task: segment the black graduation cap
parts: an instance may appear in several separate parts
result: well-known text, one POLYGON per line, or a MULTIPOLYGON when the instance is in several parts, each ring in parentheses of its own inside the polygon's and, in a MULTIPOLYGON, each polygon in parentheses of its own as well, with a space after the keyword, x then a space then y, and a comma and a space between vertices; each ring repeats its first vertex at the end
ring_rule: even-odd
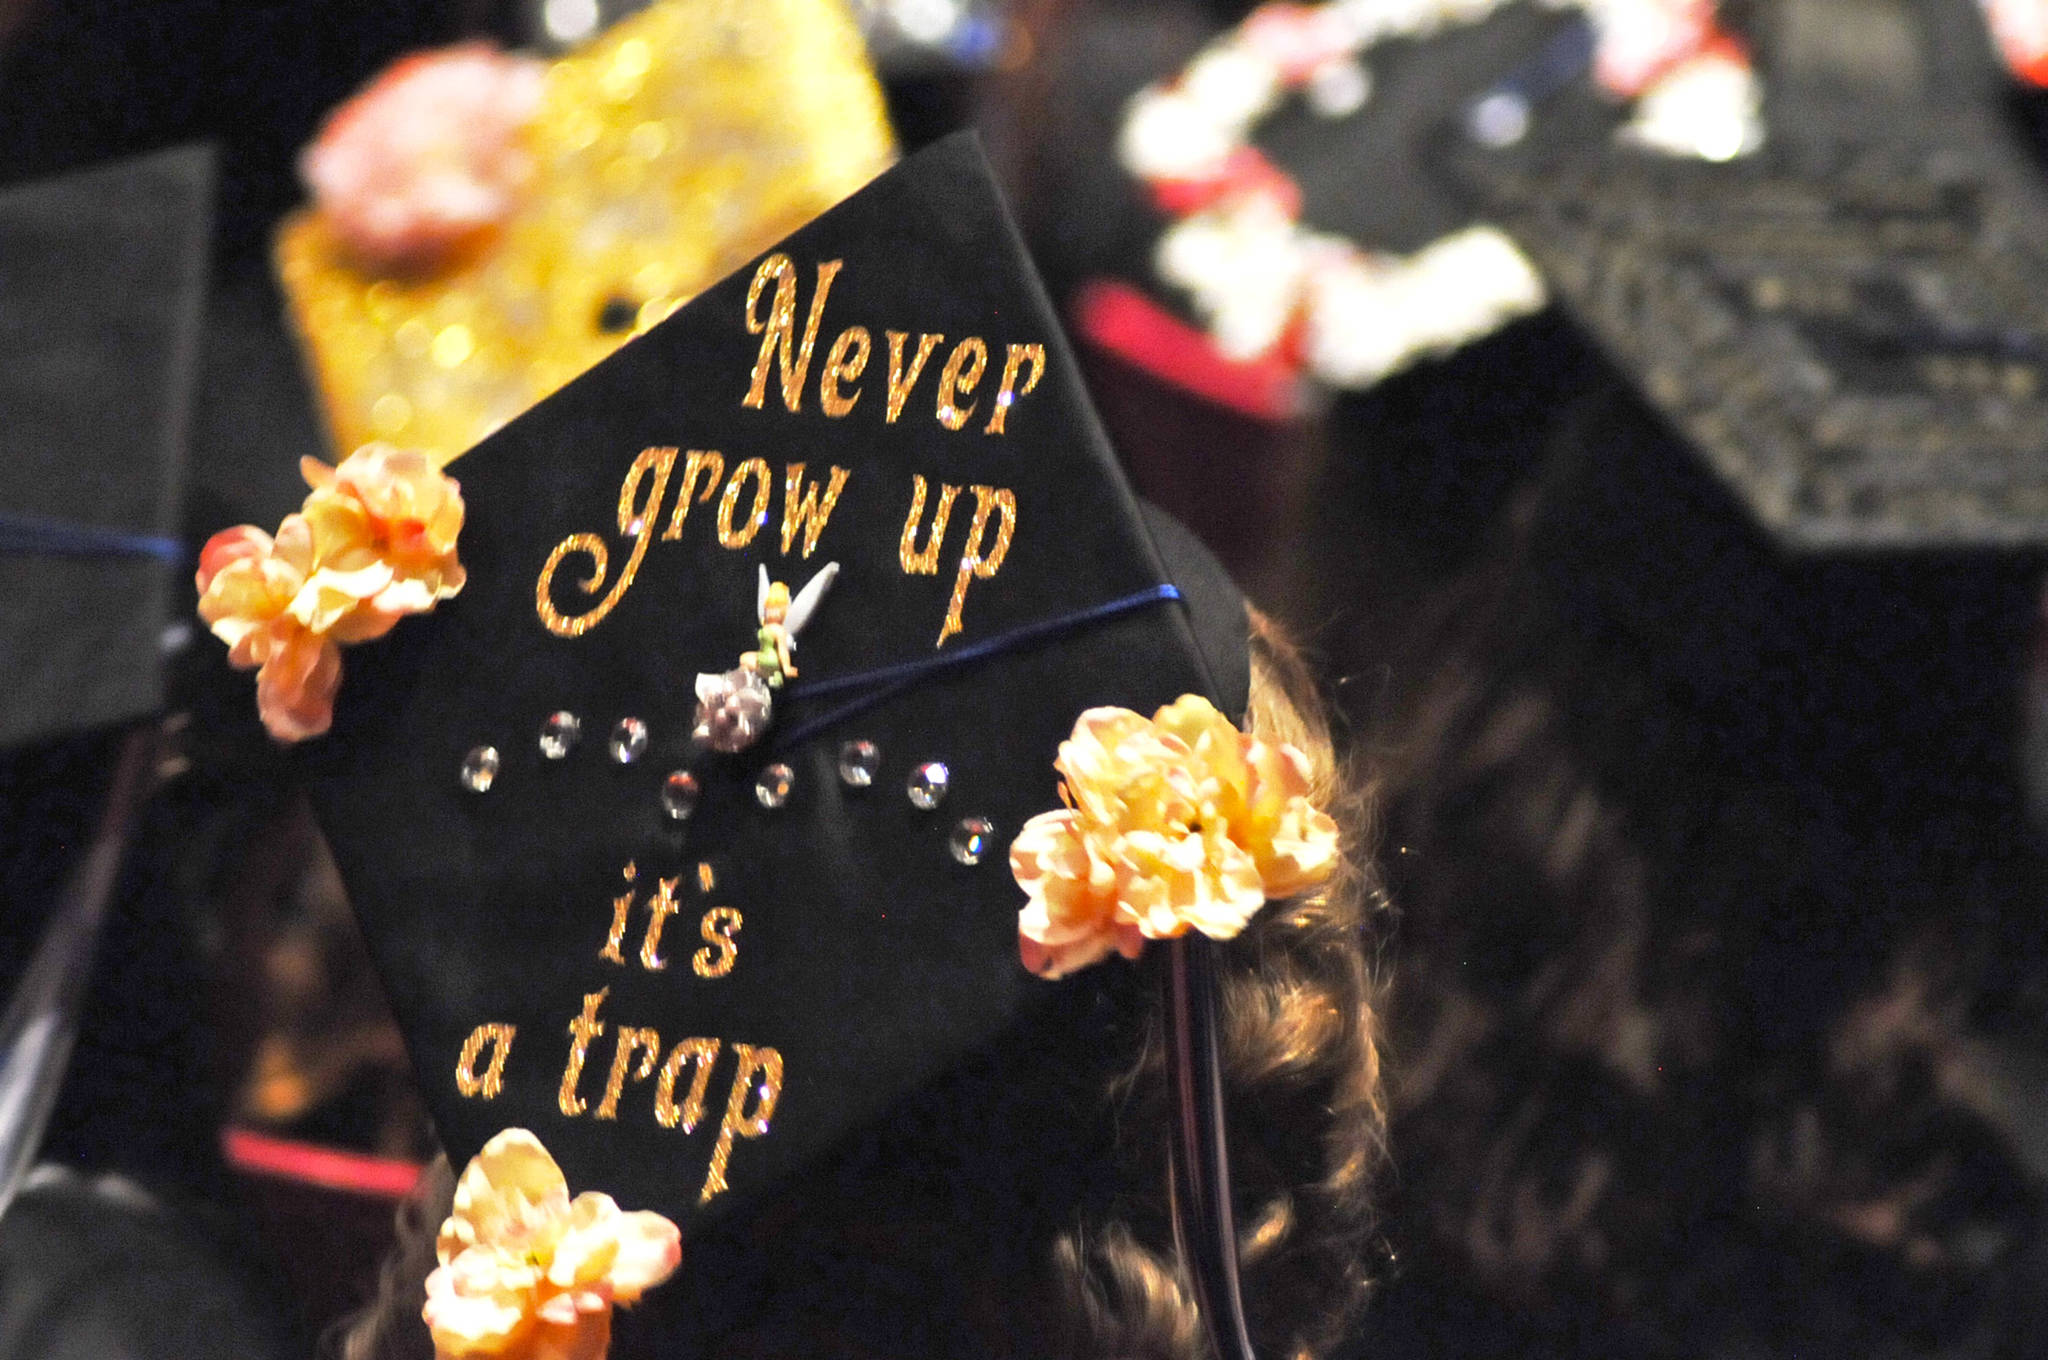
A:
POLYGON ((130 720, 160 705, 163 633, 186 553, 176 536, 192 387, 207 278, 214 168, 211 150, 187 146, 0 192, 0 411, 0 673, 8 698, 0 710, 0 748, 130 720))
MULTIPOLYGON (((1051 984, 1021 967, 1008 842, 1030 815, 1059 806, 1053 759, 1078 714, 1096 704, 1150 710, 1192 691, 1241 719, 1249 682, 1243 600, 1184 533, 1140 512, 1084 399, 1072 359, 974 141, 960 135, 905 161, 454 462, 466 504, 463 593, 350 655, 331 734, 302 748, 313 794, 454 1164, 511 1125, 534 1130, 578 1188, 598 1188, 685 1226, 684 1276, 718 1267, 688 1241, 789 1189, 862 1131, 903 1116, 921 1091, 1056 1014, 1085 1015, 1136 985, 1137 969, 1100 968, 1051 984), (763 576, 790 587, 797 643, 765 733, 736 753, 694 741, 700 693, 763 647, 763 576), (828 592, 798 621, 808 586, 837 565, 828 592)), ((660 1294, 628 1326, 691 1328, 687 1309, 665 1324, 660 1294)))
POLYGON ((1455 175, 1535 259, 1565 305, 1690 448, 1779 543, 1795 551, 2013 547, 2048 541, 2048 199, 1989 102, 1994 82, 1981 33, 1956 37, 1957 4, 1881 5, 1843 26, 1826 5, 1787 2, 1782 23, 1762 33, 1768 134, 1758 153, 1723 164, 1661 157, 1613 139, 1614 111, 1570 90, 1543 108, 1523 143, 1491 150, 1448 137, 1455 175))

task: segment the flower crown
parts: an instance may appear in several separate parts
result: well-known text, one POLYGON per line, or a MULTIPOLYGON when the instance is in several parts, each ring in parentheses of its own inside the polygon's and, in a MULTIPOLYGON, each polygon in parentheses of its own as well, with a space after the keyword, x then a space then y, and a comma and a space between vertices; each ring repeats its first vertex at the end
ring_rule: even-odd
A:
POLYGON ((1147 940, 1179 937, 1192 929, 1218 941, 1235 937, 1267 901, 1307 891, 1327 881, 1337 863, 1337 824, 1311 802, 1309 759, 1293 744, 1271 745, 1239 730, 1205 698, 1187 694, 1147 718, 1126 708, 1102 707, 1084 711, 1059 752, 1064 809, 1033 816, 1010 848, 1012 873, 1030 900, 1019 915, 1020 953, 1026 968, 1046 978, 1059 978, 1117 953, 1135 959, 1147 940))

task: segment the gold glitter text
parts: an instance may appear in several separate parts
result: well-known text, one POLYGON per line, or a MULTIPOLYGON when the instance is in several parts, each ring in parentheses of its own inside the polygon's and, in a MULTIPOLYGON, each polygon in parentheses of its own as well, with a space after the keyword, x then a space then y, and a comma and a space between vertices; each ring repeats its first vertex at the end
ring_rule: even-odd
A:
POLYGON ((458 1091, 465 1098, 495 1099, 503 1089, 504 1070, 516 1032, 516 1026, 499 1023, 487 1023, 476 1027, 466 1039, 460 1052, 455 1074, 458 1091), (474 1067, 487 1044, 492 1051, 486 1071, 479 1077, 474 1067))

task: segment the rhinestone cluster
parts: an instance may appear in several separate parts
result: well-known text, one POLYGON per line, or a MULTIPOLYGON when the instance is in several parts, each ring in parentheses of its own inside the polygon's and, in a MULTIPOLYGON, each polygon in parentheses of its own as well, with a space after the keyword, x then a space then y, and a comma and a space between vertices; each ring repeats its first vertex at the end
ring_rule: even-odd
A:
MULTIPOLYGON (((836 765, 838 779, 847 790, 860 794, 874 788, 882 773, 882 752, 873 741, 853 738, 840 744, 836 765)), ((946 800, 951 788, 951 772, 944 760, 926 760, 913 767, 903 786, 906 800, 919 812, 935 812, 946 800)), ((954 824, 948 839, 948 853, 959 865, 978 865, 995 845, 996 825, 983 815, 968 815, 954 824)), ((535 742, 542 757, 551 763, 567 759, 579 745, 584 721, 565 708, 551 713, 541 723, 535 742)), ((658 792, 659 807, 672 822, 686 823, 696 811, 703 791, 698 776, 687 769, 674 769, 664 777, 658 792)), ((768 812, 787 808, 798 787, 797 774, 789 763, 778 761, 762 767, 752 787, 756 803, 768 812)), ((482 743, 468 750, 459 769, 459 785, 474 795, 490 792, 504 767, 498 748, 482 743)), ((636 764, 650 748, 649 724, 636 717, 624 717, 612 726, 606 746, 608 757, 617 766, 636 764)))

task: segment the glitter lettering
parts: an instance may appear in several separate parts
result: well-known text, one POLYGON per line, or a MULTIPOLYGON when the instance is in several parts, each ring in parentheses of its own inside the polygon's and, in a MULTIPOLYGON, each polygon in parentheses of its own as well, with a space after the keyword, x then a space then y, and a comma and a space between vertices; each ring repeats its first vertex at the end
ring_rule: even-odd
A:
POLYGON ((920 336, 918 347, 906 374, 902 363, 904 343, 908 338, 907 332, 886 331, 890 352, 890 367, 885 408, 885 423, 896 423, 912 389, 915 385, 935 347, 944 340, 943 334, 927 333, 920 336))
POLYGON ((739 549, 748 545, 767 521, 769 503, 772 492, 770 474, 765 460, 757 457, 746 459, 735 468, 721 498, 717 520, 718 543, 729 549, 739 549), (749 478, 757 481, 752 509, 738 526, 733 523, 733 516, 743 487, 749 478))
POLYGON ((703 1118, 709 1078, 721 1046, 716 1038, 686 1038, 676 1044, 663 1064, 657 1089, 655 1108, 656 1119, 664 1128, 680 1127, 685 1134, 692 1132, 703 1118), (679 1108, 674 1097, 676 1083, 684 1064, 695 1064, 689 1092, 679 1108))
POLYGON ((802 388, 809 369, 828 294, 843 260, 822 261, 817 267, 817 282, 800 344, 794 340, 794 320, 798 282, 797 269, 788 256, 777 252, 764 259, 750 283, 744 316, 748 333, 763 336, 743 405, 761 410, 764 406, 769 368, 780 367, 780 389, 785 408, 792 413, 800 412, 802 388), (762 292, 772 280, 775 293, 766 317, 758 311, 762 292), (798 352, 793 364, 791 354, 793 342, 798 352))
POLYGON ((593 1117, 602 1120, 614 1120, 632 1059, 637 1052, 640 1059, 638 1070, 631 1079, 644 1082, 652 1073, 661 1048, 660 1037, 655 1029, 619 1026, 615 1034, 615 1054, 610 1070, 604 1097, 593 1117))
POLYGON ((566 1117, 575 1117, 583 1113, 588 1104, 578 1095, 577 1090, 590 1043, 605 1032, 605 1024, 597 1019, 597 1014, 609 991, 609 987, 584 995, 582 1014, 567 1025, 572 1040, 558 1095, 558 1106, 566 1117))
POLYGON ((1015 497, 1011 489, 973 486, 971 490, 976 498, 976 508, 945 621, 935 647, 942 647, 947 638, 962 631, 961 618, 970 578, 987 579, 994 577, 1007 557, 1015 527, 1017 514, 1015 497), (984 550, 991 511, 999 515, 1000 521, 993 546, 984 550))
POLYGON ((950 354, 942 370, 937 395, 937 419, 948 429, 957 431, 963 428, 973 413, 977 403, 965 400, 981 380, 987 364, 987 346, 981 338, 969 337, 960 342, 950 354))
POLYGON ((1035 389, 1044 373, 1046 362, 1046 351, 1042 344, 1013 344, 1008 345, 1005 365, 989 420, 982 431, 987 434, 1004 434, 1007 416, 1012 406, 1035 389), (1031 365, 1030 371, 1021 388, 1015 386, 1020 366, 1028 359, 1031 365))
POLYGON ((458 1092, 466 1098, 494 1099, 502 1092, 505 1067, 517 1029, 511 1024, 491 1023, 477 1026, 466 1039, 459 1054, 455 1075, 458 1092), (485 1072, 480 1076, 475 1071, 476 1063, 486 1045, 490 1046, 491 1056, 485 1072))
POLYGON ((700 919, 700 934, 708 947, 697 950, 692 960, 693 971, 700 977, 711 979, 723 977, 731 973, 736 964, 738 950, 737 937, 743 925, 742 913, 729 907, 712 907, 700 919))
POLYGON ((854 326, 846 329, 837 337, 829 350, 821 373, 819 395, 821 407, 828 417, 841 418, 850 413, 861 395, 857 388, 849 394, 842 392, 839 383, 856 381, 862 374, 870 357, 872 348, 870 333, 864 327, 854 326))
POLYGON ((618 506, 618 531, 634 540, 630 556, 608 592, 596 606, 579 616, 562 613, 552 599, 554 573, 568 555, 586 553, 592 560, 591 574, 578 586, 585 595, 595 595, 603 587, 608 567, 608 550, 597 534, 574 533, 556 545, 542 568, 536 584, 536 609, 544 626, 557 636, 578 637, 605 619, 632 584, 640 568, 653 533, 677 450, 672 447, 649 447, 639 455, 629 469, 621 488, 618 506), (654 477, 644 504, 635 500, 637 490, 650 471, 654 477))
POLYGON ((809 558, 836 505, 850 475, 849 470, 835 465, 831 469, 822 500, 815 481, 807 483, 804 478, 805 462, 787 464, 785 478, 785 494, 781 532, 781 553, 787 556, 798 534, 802 534, 802 558, 809 558))
POLYGON ((953 502, 960 488, 943 483, 924 549, 920 550, 915 547, 916 532, 923 513, 928 484, 922 475, 915 475, 913 497, 899 546, 899 560, 904 574, 936 575, 938 568, 939 555, 953 502))
POLYGON ((783 1061, 777 1049, 737 1043, 732 1045, 738 1064, 699 1203, 705 1202, 728 1188, 726 1173, 735 1138, 753 1139, 765 1135, 783 1084, 783 1061), (746 1110, 750 1096, 754 1102, 751 1114, 746 1110))
POLYGON ((708 502, 716 492, 725 470, 723 454, 715 450, 690 450, 685 458, 682 483, 670 522, 662 535, 663 541, 672 541, 680 538, 700 477, 708 470, 708 475, 703 478, 702 490, 696 492, 694 503, 708 502))
POLYGON ((661 971, 667 967, 667 961, 659 956, 660 940, 666 920, 680 909, 675 893, 680 877, 659 879, 657 893, 649 902, 650 919, 643 940, 639 956, 642 966, 650 971, 661 971))

